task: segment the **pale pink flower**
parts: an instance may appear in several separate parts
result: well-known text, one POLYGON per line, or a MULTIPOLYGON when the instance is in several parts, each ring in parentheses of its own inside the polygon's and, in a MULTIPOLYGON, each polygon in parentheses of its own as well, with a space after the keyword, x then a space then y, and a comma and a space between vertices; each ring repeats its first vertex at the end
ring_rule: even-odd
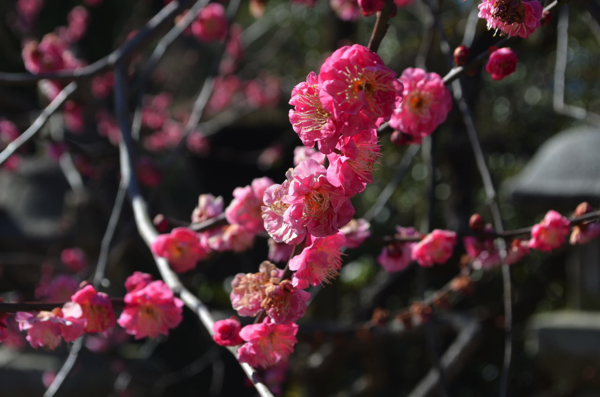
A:
POLYGON ((168 260, 173 270, 178 273, 182 273, 194 269, 198 261, 204 258, 207 254, 206 248, 201 244, 197 234, 188 228, 179 227, 172 230, 170 234, 164 234, 160 235, 152 242, 151 247, 153 253, 168 260))
POLYGON ((269 250, 268 255, 268 259, 273 262, 286 262, 290 257, 293 250, 293 245, 289 245, 284 243, 278 243, 270 237, 268 241, 269 250))
POLYGON ((539 27, 543 12, 543 6, 536 0, 483 0, 478 7, 480 9, 478 16, 486 20, 488 29, 500 30, 504 34, 511 36, 519 36, 525 39, 539 27))
POLYGON ((203 234, 206 238, 206 242, 210 248, 210 249, 221 252, 228 251, 241 252, 251 247, 253 244, 256 233, 241 226, 236 224, 232 224, 217 228, 203 234))
POLYGON ((263 199, 265 204, 262 208, 262 215, 265 229, 274 240, 279 243, 285 242, 288 244, 295 245, 301 243, 305 236, 305 229, 298 230, 291 225, 284 221, 284 215, 290 205, 284 202, 283 199, 289 190, 290 181, 286 180, 281 185, 275 184, 266 189, 263 199))
POLYGON ((240 333, 241 338, 247 342, 238 351, 238 361, 249 364, 254 367, 260 367, 267 368, 286 360, 293 351, 293 348, 297 340, 295 336, 299 327, 295 323, 285 324, 274 324, 268 316, 261 324, 254 324, 243 327, 240 333))
POLYGON ((300 163, 305 160, 312 159, 316 161, 323 166, 325 159, 325 154, 311 147, 303 146, 299 146, 294 149, 294 156, 293 163, 295 167, 300 163))
POLYGON ((493 80, 501 80, 516 71, 518 59, 516 53, 510 48, 505 47, 496 50, 491 53, 485 68, 488 73, 490 73, 493 80))
MULTIPOLYGON (((575 225, 572 232, 569 240, 571 245, 580 244, 586 244, 596 237, 600 236, 600 224, 593 220, 594 221, 583 222, 575 225)), ((574 217, 578 217, 593 211, 593 208, 586 202, 582 202, 584 203, 579 204, 574 214, 574 217)))
POLYGON ((529 254, 529 246, 528 241, 524 240, 514 239, 511 244, 507 249, 507 254, 504 263, 508 265, 511 265, 521 260, 525 256, 529 254))
POLYGON ((236 224, 244 227, 248 232, 257 233, 264 232, 264 223, 262 219, 262 213, 261 209, 264 204, 262 199, 267 188, 275 183, 268 177, 258 178, 253 180, 251 185, 242 188, 238 187, 233 192, 234 198, 225 211, 227 221, 231 224, 236 224))
POLYGON ((104 332, 116 324, 114 311, 110 299, 105 293, 97 292, 92 285, 87 285, 72 296, 71 301, 78 304, 83 312, 83 317, 85 320, 85 331, 89 333, 104 332))
POLYGON ((434 266, 432 264, 444 264, 452 255, 454 247, 456 244, 456 234, 455 232, 436 229, 413 247, 412 255, 412 259, 417 261, 421 266, 426 267, 434 266))
POLYGON ((85 254, 82 249, 76 247, 74 248, 68 248, 64 249, 61 253, 61 261, 64 265, 66 269, 75 273, 79 272, 87 268, 88 264, 85 254))
MULTIPOLYGON (((313 160, 306 160, 293 169, 289 170, 286 175, 290 183, 288 193, 282 197, 282 201, 289 205, 283 216, 284 222, 290 225, 297 236, 302 236, 305 232, 316 237, 330 236, 337 233, 339 229, 350 221, 355 212, 350 200, 344 193, 342 188, 332 185, 327 178, 325 168, 313 160)), ((283 240, 289 244, 298 244, 298 239, 283 240)), ((281 242, 271 231, 266 229, 276 241, 281 242)))
POLYGON ((79 304, 72 302, 68 302, 63 305, 62 309, 55 309, 58 313, 58 315, 64 319, 64 324, 62 321, 59 325, 61 330, 61 335, 66 342, 74 341, 84 334, 86 321, 83 315, 83 310, 79 304))
POLYGON ((191 26, 191 30, 194 36, 200 40, 206 42, 224 39, 226 35, 228 27, 228 23, 224 7, 221 3, 208 3, 200 12, 191 26))
POLYGON ((548 212, 540 223, 533 226, 531 233, 532 238, 529 242, 529 248, 547 252, 560 247, 565 241, 570 231, 570 224, 568 219, 552 209, 548 212))
POLYGON ((280 163, 283 157, 284 153, 284 149, 282 145, 278 143, 274 143, 276 144, 271 145, 262 151, 258 157, 256 162, 259 169, 264 170, 269 170, 274 166, 280 163))
POLYGON ((241 325, 238 319, 234 317, 228 319, 216 321, 212 327, 213 333, 213 340, 218 344, 222 346, 235 346, 243 344, 244 340, 240 337, 241 325))
POLYGON ((332 9, 341 20, 346 21, 352 22, 356 21, 360 18, 361 14, 361 10, 358 4, 358 0, 330 0, 330 6, 332 9))
MULTIPOLYGON (((385 246, 380 254, 377 258, 379 264, 389 273, 401 271, 407 268, 412 261, 412 251, 416 243, 414 242, 404 242, 396 241, 385 246)), ((405 228, 396 225, 397 234, 396 232, 395 237, 404 237, 421 236, 413 227, 405 228)))
POLYGON ((142 274, 134 274, 127 279, 126 284, 126 288, 129 282, 129 288, 135 285, 134 289, 128 292, 124 299, 125 303, 125 307, 121 315, 118 320, 118 324, 125 329, 128 334, 133 335, 135 339, 140 339, 146 337, 156 338, 161 334, 168 335, 170 329, 177 327, 182 320, 182 312, 183 302, 174 296, 172 291, 164 282, 159 280, 150 282, 142 287, 139 287, 151 276, 142 274))
POLYGON ((244 274, 240 273, 235 276, 231 283, 232 289, 230 296, 233 309, 237 311, 240 316, 255 316, 261 309, 261 304, 266 295, 265 294, 266 287, 273 283, 278 282, 283 272, 282 270, 277 268, 274 264, 264 260, 259 267, 259 272, 244 274))
POLYGON ((199 196, 198 202, 198 206, 193 210, 191 218, 192 223, 200 223, 212 218, 216 217, 223 213, 223 198, 220 196, 216 197, 210 194, 203 194, 199 196))
POLYGON ((380 57, 374 52, 363 46, 356 44, 352 46, 345 46, 335 51, 322 65, 319 73, 320 99, 324 109, 333 115, 336 120, 345 122, 344 135, 353 135, 368 129, 375 128, 381 120, 386 121, 390 119, 396 103, 402 96, 402 85, 396 77, 395 72, 385 66, 380 57))
POLYGON ((394 112, 390 120, 390 126, 408 136, 407 140, 413 143, 421 143, 423 137, 430 135, 438 125, 445 121, 452 106, 452 99, 449 91, 445 86, 443 81, 437 73, 427 73, 423 70, 418 68, 408 68, 402 73, 400 80, 403 85, 403 98, 394 112))
POLYGON ((285 280, 280 283, 276 283, 272 284, 265 289, 265 297, 260 306, 266 310, 268 315, 274 323, 281 324, 285 324, 296 321, 302 317, 306 311, 307 303, 310 299, 310 293, 307 292, 293 286, 291 281, 285 280))
POLYGON ((61 342, 63 337, 67 342, 72 341, 80 337, 84 332, 84 327, 83 322, 80 318, 82 314, 81 309, 78 304, 66 303, 62 311, 59 307, 51 311, 29 312, 17 312, 15 319, 19 324, 20 331, 27 331, 27 340, 33 348, 45 347, 53 351, 61 342))
POLYGON ((292 258, 289 262, 289 268, 295 271, 294 276, 294 284, 300 288, 304 288, 309 285, 315 286, 324 283, 328 283, 332 280, 337 277, 341 268, 341 249, 345 242, 345 238, 343 233, 339 232, 331 236, 320 238, 311 238, 307 244, 310 243, 300 254, 292 258))
POLYGON ((327 178, 334 185, 342 188, 347 196, 351 197, 365 189, 367 184, 373 182, 372 174, 376 164, 380 156, 380 147, 378 143, 377 130, 367 130, 351 137, 342 137, 336 147, 337 150, 327 155, 330 164, 327 170, 327 178))
POLYGON ((374 14, 382 10, 385 4, 385 0, 358 0, 358 3, 361 9, 362 14, 365 16, 369 16, 374 14))
POLYGON ((353 219, 346 225, 339 230, 344 234, 346 240, 344 245, 348 248, 358 248, 370 235, 370 223, 364 219, 361 218, 357 219, 353 219))

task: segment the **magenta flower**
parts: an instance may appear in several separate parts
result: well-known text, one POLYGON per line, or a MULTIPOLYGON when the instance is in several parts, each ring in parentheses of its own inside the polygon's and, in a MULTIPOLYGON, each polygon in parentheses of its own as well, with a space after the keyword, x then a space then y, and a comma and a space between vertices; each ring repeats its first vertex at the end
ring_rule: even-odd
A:
POLYGON ((357 219, 353 219, 346 225, 339 230, 344 234, 346 240, 344 245, 348 248, 358 248, 370 235, 370 223, 362 218, 357 219))
POLYGON ((542 222, 533 226, 531 234, 532 238, 529 242, 529 248, 547 252, 560 247, 564 242, 570 231, 570 224, 568 219, 557 212, 551 209, 545 216, 542 222))
POLYGON ((487 72, 491 74, 492 79, 497 80, 501 80, 516 71, 518 59, 516 53, 512 49, 504 47, 496 50, 491 53, 485 68, 487 72))
POLYGON ((222 346, 235 346, 243 344, 244 340, 240 337, 241 325, 238 319, 234 317, 228 319, 216 321, 212 327, 213 333, 213 340, 218 344, 222 346))
POLYGON ((455 232, 436 229, 413 247, 412 255, 412 259, 417 261, 422 267, 430 267, 434 264, 444 264, 452 255, 454 247, 456 244, 456 234, 455 232))
MULTIPOLYGON (((412 252, 416 243, 412 242, 404 242, 396 241, 384 247, 377 259, 379 264, 389 273, 401 271, 407 268, 412 261, 412 252)), ((395 237, 402 237, 421 236, 413 227, 405 228, 398 226, 396 228, 397 232, 395 237)))
POLYGON ((367 184, 373 182, 372 174, 375 166, 380 156, 380 147, 378 143, 377 130, 374 129, 365 131, 351 137, 342 137, 337 146, 337 151, 327 155, 330 165, 327 170, 327 178, 334 185, 342 188, 347 196, 351 197, 365 189, 367 184))
POLYGON ((253 180, 251 186, 247 186, 242 188, 236 188, 233 192, 234 198, 225 211, 227 220, 230 224, 236 224, 242 226, 247 232, 256 234, 264 231, 264 223, 262 219, 262 214, 261 209, 264 204, 263 197, 266 189, 275 183, 269 177, 258 178, 253 180))
POLYGON ((110 299, 105 293, 97 292, 92 285, 87 285, 72 296, 71 301, 79 305, 83 313, 82 317, 85 321, 85 329, 86 333, 104 332, 116 324, 114 311, 110 299))
POLYGON ((266 309, 269 317, 277 324, 285 324, 296 321, 302 317, 306 311, 307 307, 307 303, 310 299, 310 293, 307 292, 293 286, 289 280, 285 280, 280 283, 276 283, 269 286, 265 289, 265 298, 261 304, 262 308, 266 309))
POLYGON ((309 245, 298 255, 297 255, 289 261, 289 269, 296 271, 294 278, 294 284, 300 288, 304 288, 309 285, 315 286, 323 283, 327 283, 331 280, 337 277, 341 268, 341 249, 345 242, 345 238, 343 233, 339 232, 334 235, 322 238, 312 238, 309 245))
MULTIPOLYGON (((292 226, 297 235, 303 235, 305 226, 309 234, 316 237, 330 236, 337 233, 339 229, 350 221, 355 212, 350 200, 344 193, 342 188, 333 186, 327 178, 325 168, 313 160, 306 160, 290 171, 286 175, 290 183, 288 193, 281 200, 290 206, 284 213, 284 222, 292 226)), ((299 242, 284 241, 289 244, 296 244, 299 242)), ((272 235, 275 240, 278 240, 272 235)))
POLYGON ((385 66, 380 57, 374 52, 363 46, 356 44, 352 46, 345 46, 335 51, 322 65, 319 73, 320 98, 323 108, 334 116, 336 120, 345 122, 344 135, 353 135, 360 132, 377 127, 378 121, 387 121, 391 117, 396 102, 402 98, 402 85, 396 77, 395 72, 385 66))
POLYGON ((511 244, 507 249, 507 253, 504 264, 511 265, 521 260, 525 256, 529 254, 529 246, 528 241, 518 240, 520 239, 514 239, 511 244))
POLYGON ((81 66, 81 62, 77 60, 67 48, 68 46, 66 42, 54 33, 47 33, 39 44, 34 41, 30 41, 25 44, 23 49, 22 54, 26 69, 35 74, 46 72, 52 72, 69 69, 74 69, 81 66))
POLYGON ((543 12, 543 6, 536 0, 483 0, 478 7, 480 9, 478 16, 486 20, 488 29, 500 30, 504 34, 511 36, 519 36, 525 39, 539 27, 543 12))
POLYGON ((61 261, 67 269, 75 273, 79 272, 85 269, 88 265, 87 260, 85 254, 82 249, 74 247, 76 248, 68 248, 64 249, 61 253, 61 261))
POLYGON ((244 274, 240 273, 235 276, 231 283, 232 289, 230 296, 233 309, 237 311, 239 316, 255 316, 261 309, 262 300, 266 297, 266 288, 270 285, 279 281, 283 271, 268 261, 263 261, 259 267, 259 272, 244 274))
POLYGON ((207 254, 206 248, 200 242, 196 233, 189 229, 183 227, 179 227, 172 230, 170 234, 166 234, 160 235, 152 242, 151 247, 153 253, 168 260, 173 270, 178 273, 182 273, 194 269, 198 261, 204 258, 207 254))
POLYGON ((192 33, 200 40, 206 42, 224 39, 226 35, 228 27, 228 23, 223 4, 217 3, 210 3, 201 10, 191 26, 192 33))
POLYGON ((285 324, 276 324, 272 323, 270 318, 266 318, 261 324, 248 325, 242 328, 240 335, 243 340, 247 342, 238 351, 238 360, 254 367, 261 367, 265 368, 273 366, 287 359, 292 352, 294 346, 297 341, 295 336, 299 327, 295 323, 285 324))
POLYGON ((382 10, 385 4, 385 0, 358 0, 358 3, 361 9, 362 14, 365 16, 369 16, 374 14, 382 10))
POLYGON ((394 112, 390 120, 390 126, 408 136, 411 143, 421 143, 423 137, 430 135, 436 127, 445 121, 452 106, 452 98, 441 77, 435 73, 427 73, 423 70, 418 68, 408 68, 401 74, 400 81, 403 85, 403 98, 394 112))
POLYGON ((142 287, 142 285, 152 276, 137 272, 128 278, 125 284, 127 288, 134 288, 127 293, 124 299, 125 307, 117 323, 125 329, 128 334, 133 335, 136 340, 146 337, 156 338, 161 334, 168 335, 170 329, 177 327, 182 320, 182 312, 183 302, 174 296, 172 291, 164 282, 159 280, 150 282, 142 287))
POLYGON ((316 161, 323 166, 326 155, 318 151, 311 147, 303 146, 299 146, 294 149, 294 156, 293 163, 295 167, 300 163, 305 160, 312 159, 316 161))
POLYGON ((315 73, 311 72, 307 77, 306 82, 300 83, 294 87, 289 104, 295 107, 289 111, 289 118, 294 130, 298 135, 304 145, 311 149, 317 142, 321 151, 326 154, 331 152, 335 146, 340 135, 341 131, 331 113, 323 108, 320 97, 321 90, 319 84, 318 79, 315 73))

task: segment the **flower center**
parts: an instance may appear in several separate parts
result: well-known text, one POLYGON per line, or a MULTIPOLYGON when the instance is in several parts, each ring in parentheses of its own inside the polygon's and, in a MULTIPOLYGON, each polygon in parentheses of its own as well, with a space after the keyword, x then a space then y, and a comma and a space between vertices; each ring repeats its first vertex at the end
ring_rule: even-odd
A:
POLYGON ((506 24, 510 25, 514 23, 520 24, 524 22, 525 18, 525 11, 522 0, 498 0, 494 2, 492 12, 492 17, 506 24))

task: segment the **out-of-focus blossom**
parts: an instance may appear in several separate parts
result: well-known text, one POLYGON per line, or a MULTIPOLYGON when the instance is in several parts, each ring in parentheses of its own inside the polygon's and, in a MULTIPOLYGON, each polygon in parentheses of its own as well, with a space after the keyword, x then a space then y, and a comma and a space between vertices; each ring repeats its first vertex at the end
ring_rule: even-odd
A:
POLYGON ((351 22, 357 21, 361 15, 361 10, 358 4, 358 0, 330 0, 330 6, 332 9, 341 20, 351 22))
POLYGON ((195 232, 187 228, 179 227, 172 230, 170 234, 164 234, 160 235, 152 242, 151 247, 153 253, 168 260, 173 270, 178 273, 182 273, 194 269, 198 261, 204 258, 207 254, 206 248, 202 246, 195 232))
POLYGON ((385 4, 385 0, 358 0, 358 3, 361 9, 362 14, 365 16, 369 16, 374 14, 382 10, 385 4))
POLYGON ((452 106, 452 99, 449 91, 445 86, 443 81, 437 73, 427 73, 423 70, 418 68, 408 68, 402 73, 400 80, 403 85, 403 98, 394 112, 390 120, 390 126, 404 134, 406 143, 421 143, 423 137, 430 135, 438 125, 445 121, 452 106))
POLYGON ((159 185, 162 179, 162 172, 158 164, 149 157, 145 156, 141 156, 138 160, 136 164, 136 170, 138 178, 141 184, 145 186, 151 187, 155 187, 159 185))
POLYGON ((364 219, 360 218, 358 219, 353 219, 346 225, 339 230, 346 236, 345 246, 348 248, 358 248, 370 235, 370 223, 364 219))
POLYGON ((255 108, 268 107, 273 107, 277 105, 281 98, 281 83, 279 77, 266 73, 261 73, 256 79, 245 82, 243 90, 248 105, 255 108))
POLYGON ((16 6, 17 12, 22 19, 29 23, 33 22, 37 17, 44 5, 44 0, 18 0, 16 6))
POLYGON ((62 250, 61 255, 61 261, 66 269, 72 272, 77 273, 82 271, 86 269, 88 265, 87 259, 85 254, 83 250, 79 248, 75 247, 73 248, 66 248, 62 250))
POLYGON ((528 241, 516 239, 514 239, 509 247, 507 247, 507 254, 505 260, 505 264, 511 265, 521 260, 525 256, 529 254, 529 246, 528 241))
MULTIPOLYGON (((401 271, 407 268, 412 261, 412 251, 416 243, 414 242, 404 242, 396 241, 385 246, 380 254, 377 258, 379 264, 389 273, 401 271)), ((395 236, 401 238, 406 237, 421 236, 413 227, 405 228, 398 226, 396 228, 397 232, 395 236)))
POLYGON ((268 259, 273 262, 281 263, 282 262, 286 262, 290 257, 293 250, 293 245, 289 245, 284 243, 280 243, 274 242, 276 241, 269 237, 268 244, 269 248, 268 259))
POLYGON ((63 117, 65 125, 71 132, 78 134, 82 133, 84 131, 85 123, 82 106, 73 101, 70 100, 64 103, 63 110, 63 117))
POLYGON ((565 241, 570 231, 570 224, 568 219, 557 212, 551 209, 545 216, 542 222, 533 226, 531 233, 532 238, 529 242, 529 248, 547 252, 560 247, 565 241))
POLYGON ((323 166, 325 158, 325 154, 322 153, 311 147, 303 146, 299 146, 294 149, 294 158, 293 162, 295 167, 300 163, 305 160, 312 159, 316 161, 323 166))
MULTIPOLYGON (((570 239, 570 244, 574 245, 577 244, 586 244, 596 237, 600 236, 600 224, 595 221, 589 222, 582 222, 575 225, 571 234, 570 239)), ((578 217, 593 211, 593 208, 586 202, 582 202, 584 203, 579 204, 574 213, 574 217, 578 217)))
POLYGON ((413 260, 416 260, 421 266, 426 267, 434 266, 432 264, 444 264, 452 255, 454 247, 456 244, 456 233, 451 231, 436 229, 413 247, 412 256, 413 260))
POLYGON ((228 23, 224 6, 219 3, 209 3, 201 10, 191 26, 191 31, 195 37, 202 41, 207 42, 223 39, 226 35, 228 27, 228 23))
POLYGON ((493 51, 490 56, 485 68, 486 70, 491 76, 493 80, 501 80, 516 71, 518 59, 516 54, 511 48, 504 47, 493 51))

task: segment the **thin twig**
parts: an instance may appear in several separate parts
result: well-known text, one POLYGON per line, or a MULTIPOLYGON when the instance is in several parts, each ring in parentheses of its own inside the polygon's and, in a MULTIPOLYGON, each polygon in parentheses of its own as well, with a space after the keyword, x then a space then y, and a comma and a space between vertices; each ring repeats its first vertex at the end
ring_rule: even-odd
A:
POLYGON ((119 61, 126 59, 138 50, 156 34, 161 29, 180 13, 182 12, 183 6, 181 1, 174 1, 167 5, 140 29, 136 35, 114 51, 108 55, 89 65, 72 70, 65 70, 56 72, 35 74, 25 73, 10 73, 0 72, 0 84, 5 85, 31 84, 43 79, 47 79, 59 81, 65 81, 76 80, 93 76, 112 68, 119 61))
MULTIPOLYGON (((133 144, 131 134, 131 126, 129 122, 129 113, 127 101, 127 89, 128 85, 126 67, 125 63, 117 63, 115 73, 115 109, 122 134, 122 138, 119 145, 122 181, 126 184, 130 201, 132 205, 138 232, 149 247, 158 235, 148 214, 147 205, 141 194, 136 176, 134 172, 133 157, 133 144)), ((199 318, 209 334, 213 334, 212 327, 214 321, 207 307, 193 294, 184 287, 178 277, 171 269, 168 262, 163 258, 154 256, 157 267, 164 281, 199 318)), ((257 372, 249 365, 245 363, 240 363, 242 368, 252 382, 258 393, 263 397, 269 397, 273 394, 262 382, 257 372)), ((236 357, 237 348, 227 348, 236 357)))
POLYGON ((387 31, 389 26, 388 22, 390 18, 391 13, 394 6, 393 0, 386 0, 383 9, 377 13, 377 18, 368 46, 369 49, 374 52, 377 52, 380 45, 387 31))
POLYGON ((0 154, 0 165, 1 165, 22 146, 38 133, 48 120, 60 107, 77 88, 77 83, 73 82, 64 88, 44 110, 40 114, 31 126, 22 134, 10 143, 0 154))
POLYGON ((77 361, 78 355, 83 345, 84 339, 84 335, 74 342, 72 346, 67 359, 46 391, 42 397, 53 397, 71 371, 77 361))

